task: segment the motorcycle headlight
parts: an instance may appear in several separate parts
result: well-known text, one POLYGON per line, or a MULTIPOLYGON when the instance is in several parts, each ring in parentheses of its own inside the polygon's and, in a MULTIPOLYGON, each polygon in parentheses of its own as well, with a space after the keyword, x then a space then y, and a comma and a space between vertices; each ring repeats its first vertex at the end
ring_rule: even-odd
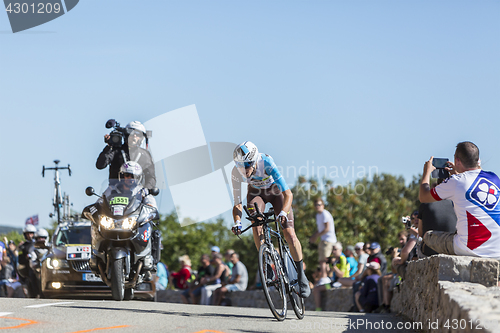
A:
POLYGON ((130 230, 134 228, 136 224, 137 220, 137 216, 131 216, 123 220, 122 221, 122 229, 128 229, 130 230))
POLYGON ((113 219, 103 215, 103 216, 100 217, 100 224, 103 228, 107 229, 111 229, 114 228, 114 221, 113 219))

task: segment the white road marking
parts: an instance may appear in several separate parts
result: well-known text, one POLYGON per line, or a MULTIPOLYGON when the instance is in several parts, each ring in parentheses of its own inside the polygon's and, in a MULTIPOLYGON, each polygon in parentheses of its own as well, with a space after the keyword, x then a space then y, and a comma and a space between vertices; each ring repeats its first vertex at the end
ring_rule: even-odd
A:
POLYGON ((59 302, 57 303, 51 303, 35 305, 26 306, 25 308, 38 308, 50 306, 55 305, 69 304, 73 304, 75 302, 59 302))
POLYGON ((12 312, 0 312, 0 317, 5 316, 12 314, 12 312))

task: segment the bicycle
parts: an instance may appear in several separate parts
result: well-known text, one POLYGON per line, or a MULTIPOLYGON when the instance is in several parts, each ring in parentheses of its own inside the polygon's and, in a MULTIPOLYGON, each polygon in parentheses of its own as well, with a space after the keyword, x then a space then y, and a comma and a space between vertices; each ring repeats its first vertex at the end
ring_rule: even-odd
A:
POLYGON ((287 310, 287 296, 298 319, 303 319, 305 312, 304 300, 299 296, 298 274, 296 264, 292 257, 286 240, 281 236, 280 229, 280 223, 276 223, 276 231, 269 226, 269 223, 277 222, 272 208, 266 213, 261 213, 256 203, 255 206, 256 214, 250 215, 245 205, 244 209, 248 216, 247 219, 254 222, 240 233, 242 233, 253 227, 263 226, 264 241, 261 245, 259 251, 259 272, 264 293, 271 312, 278 321, 282 321, 286 318, 287 310), (273 240, 277 243, 278 250, 274 247, 273 240), (272 293, 273 288, 277 291, 278 295, 272 293))

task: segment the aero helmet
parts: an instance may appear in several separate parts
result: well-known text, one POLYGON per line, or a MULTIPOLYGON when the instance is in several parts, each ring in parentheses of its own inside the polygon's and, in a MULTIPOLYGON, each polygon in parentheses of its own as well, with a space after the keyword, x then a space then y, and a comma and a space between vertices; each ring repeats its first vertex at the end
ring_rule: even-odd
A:
POLYGON ((252 167, 258 158, 258 151, 257 147, 253 143, 249 141, 245 141, 236 147, 233 154, 233 158, 237 166, 238 167, 242 167, 247 168, 252 167))

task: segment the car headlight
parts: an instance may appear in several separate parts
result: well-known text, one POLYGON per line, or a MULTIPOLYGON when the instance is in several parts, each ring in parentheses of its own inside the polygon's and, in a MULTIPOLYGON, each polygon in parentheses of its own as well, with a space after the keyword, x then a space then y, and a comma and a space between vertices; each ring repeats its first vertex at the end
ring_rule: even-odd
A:
POLYGON ((63 259, 59 259, 55 258, 56 259, 51 258, 47 258, 47 266, 49 269, 53 269, 68 268, 69 266, 67 261, 63 259))
POLYGON ((130 230, 134 228, 136 224, 137 220, 137 216, 131 216, 123 220, 122 221, 122 229, 128 229, 130 230))
POLYGON ((103 215, 103 216, 100 217, 100 224, 103 228, 107 229, 111 229, 114 228, 114 221, 113 219, 103 215))

